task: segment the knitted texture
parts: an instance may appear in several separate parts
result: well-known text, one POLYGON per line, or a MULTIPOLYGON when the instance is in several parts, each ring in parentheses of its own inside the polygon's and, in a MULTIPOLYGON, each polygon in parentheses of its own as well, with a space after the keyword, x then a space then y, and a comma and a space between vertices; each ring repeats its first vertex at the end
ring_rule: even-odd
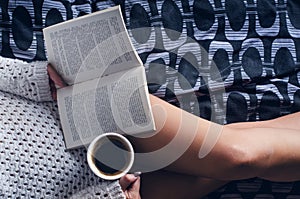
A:
POLYGON ((0 89, 9 92, 0 92, 0 179, 1 183, 0 198, 67 198, 71 197, 78 198, 124 198, 121 188, 117 182, 110 182, 104 181, 92 173, 88 166, 86 159, 86 149, 84 148, 67 151, 65 149, 58 113, 56 102, 39 102, 27 99, 42 100, 50 99, 50 92, 47 93, 43 90, 50 87, 46 85, 48 77, 45 71, 45 65, 41 64, 32 65, 7 59, 1 58, 0 89), (3 67, 3 63, 9 63, 7 66, 3 67))
POLYGON ((49 81, 46 69, 47 62, 40 61, 29 63, 24 62, 20 60, 11 59, 0 57, 0 77, 1 75, 0 84, 0 90, 20 95, 33 100, 38 101, 48 101, 52 100, 50 93, 49 81))
POLYGON ((71 197, 70 199, 83 199, 81 198, 88 199, 99 199, 118 198, 123 198, 125 199, 125 197, 118 187, 118 182, 115 181, 110 184, 106 183, 108 184, 106 186, 100 185, 95 186, 91 186, 83 190, 82 190, 71 197))

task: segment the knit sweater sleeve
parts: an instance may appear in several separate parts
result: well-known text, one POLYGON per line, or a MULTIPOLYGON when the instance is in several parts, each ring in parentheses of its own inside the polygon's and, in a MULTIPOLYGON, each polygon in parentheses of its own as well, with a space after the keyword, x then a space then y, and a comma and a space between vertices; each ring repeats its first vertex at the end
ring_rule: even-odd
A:
POLYGON ((36 101, 50 101, 52 100, 49 83, 49 80, 46 68, 47 66, 47 61, 39 61, 28 63, 20 60, 8 58, 0 57, 0 90, 6 92, 22 96, 29 99, 36 101))
POLYGON ((70 199, 83 199, 81 198, 88 199, 97 199, 95 198, 102 199, 126 199, 125 196, 122 191, 118 181, 102 181, 102 183, 96 186, 91 186, 74 194, 70 199))

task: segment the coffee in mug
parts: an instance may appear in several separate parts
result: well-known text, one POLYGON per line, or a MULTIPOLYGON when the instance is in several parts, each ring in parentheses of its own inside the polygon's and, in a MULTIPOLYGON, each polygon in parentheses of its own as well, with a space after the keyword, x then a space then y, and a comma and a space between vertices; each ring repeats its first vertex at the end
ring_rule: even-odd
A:
POLYGON ((96 137, 88 147, 87 156, 88 163, 92 171, 98 176, 104 179, 109 180, 114 180, 119 178, 128 173, 132 166, 134 159, 134 153, 133 148, 131 144, 128 139, 121 135, 116 133, 105 133, 97 137, 96 137))

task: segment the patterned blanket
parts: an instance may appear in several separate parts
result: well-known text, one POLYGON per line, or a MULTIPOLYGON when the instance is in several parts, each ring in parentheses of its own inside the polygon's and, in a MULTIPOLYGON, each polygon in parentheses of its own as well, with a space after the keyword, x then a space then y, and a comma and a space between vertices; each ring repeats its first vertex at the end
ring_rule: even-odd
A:
MULTIPOLYGON (((299 72, 300 50, 300 1, 294 0, 185 0, 178 1, 168 0, 118 0, 112 1, 90 0, 21 0, 15 1, 1 0, 0 21, 0 56, 22 59, 28 61, 46 59, 42 33, 42 28, 59 22, 80 16, 116 4, 120 4, 129 34, 135 47, 144 63, 147 74, 150 92, 185 110, 204 118, 223 124, 242 121, 256 121, 269 119, 295 112, 300 110, 300 76, 299 72)), ((212 194, 207 198, 300 198, 300 182, 288 183, 276 183, 258 179, 250 179, 231 183, 212 194)))

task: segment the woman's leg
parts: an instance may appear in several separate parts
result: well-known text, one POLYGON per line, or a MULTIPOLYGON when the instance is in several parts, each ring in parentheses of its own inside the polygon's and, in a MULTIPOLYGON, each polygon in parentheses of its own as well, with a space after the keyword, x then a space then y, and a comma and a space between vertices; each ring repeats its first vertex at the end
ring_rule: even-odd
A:
POLYGON ((141 195, 143 199, 164 199, 168 198, 173 199, 182 199, 186 198, 191 199, 199 199, 211 192, 222 186, 227 182, 223 181, 220 181, 204 178, 186 175, 181 174, 167 171, 160 170, 155 172, 147 173, 142 175, 141 195))
POLYGON ((291 129, 300 131, 300 112, 296 112, 298 113, 295 113, 283 116, 275 119, 263 121, 255 122, 241 122, 229 124, 226 126, 229 126, 233 128, 274 128, 287 129, 291 129))
MULTIPOLYGON (((166 146, 173 142, 177 142, 170 146, 166 154, 152 161, 165 161, 163 159, 173 155, 174 151, 185 150, 182 156, 165 168, 177 172, 221 180, 229 180, 242 179, 254 177, 260 177, 271 180, 291 181, 300 179, 300 135, 298 131, 289 129, 267 128, 233 128, 225 126, 221 126, 202 119, 173 106, 153 96, 150 96, 154 116, 158 131, 157 135, 147 138, 132 138, 132 141, 138 151, 143 152, 148 152, 156 150, 166 146), (214 137, 217 141, 211 151, 204 158, 199 158, 199 150, 204 143, 205 137, 209 130, 209 137, 211 133, 218 135, 214 137), (189 139, 192 139, 191 143, 187 149, 181 148, 184 142, 188 143, 189 139), (180 139, 174 140, 179 135, 180 139)), ((148 164, 152 163, 151 159, 148 164)))

